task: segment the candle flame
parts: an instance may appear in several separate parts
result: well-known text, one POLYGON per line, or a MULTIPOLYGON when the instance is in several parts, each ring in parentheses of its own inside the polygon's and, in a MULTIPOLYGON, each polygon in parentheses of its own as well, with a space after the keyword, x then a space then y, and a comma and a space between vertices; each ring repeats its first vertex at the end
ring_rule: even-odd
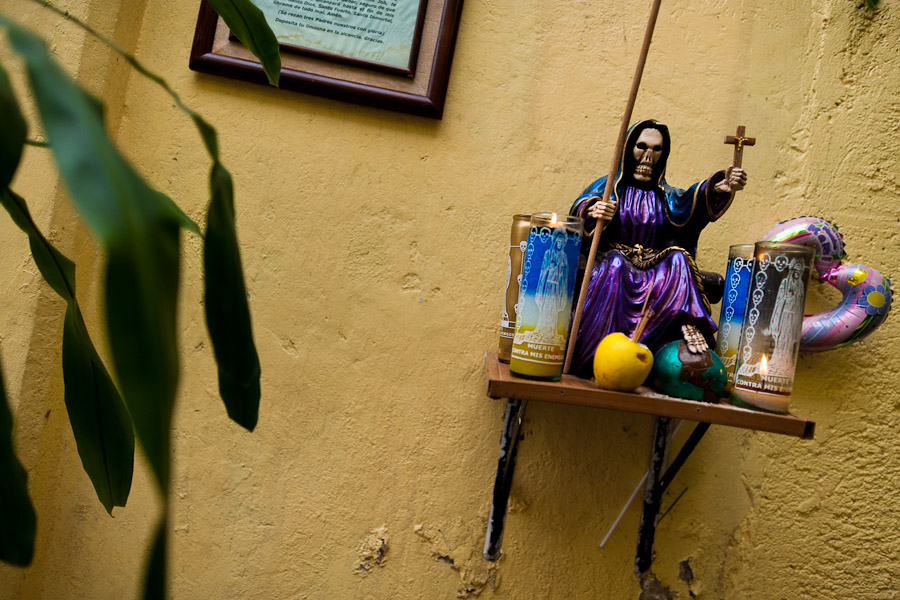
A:
POLYGON ((762 355, 760 363, 760 373, 763 378, 767 377, 768 371, 768 363, 766 355, 762 355))
POLYGON ((557 213, 553 211, 550 223, 551 226, 555 226, 557 223, 557 213))

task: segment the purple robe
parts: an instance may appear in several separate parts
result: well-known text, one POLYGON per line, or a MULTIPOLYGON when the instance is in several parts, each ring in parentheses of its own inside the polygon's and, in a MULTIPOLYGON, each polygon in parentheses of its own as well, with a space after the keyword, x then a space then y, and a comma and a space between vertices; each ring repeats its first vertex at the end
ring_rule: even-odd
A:
MULTIPOLYGON (((622 163, 612 198, 617 201, 616 214, 602 231, 598 252, 589 281, 572 363, 572 373, 589 379, 592 375, 594 353, 599 342, 608 334, 618 332, 631 336, 640 319, 645 300, 654 313, 640 339, 655 352, 668 342, 681 337, 681 325, 694 324, 713 348, 716 329, 695 261, 697 238, 705 225, 721 216, 729 206, 733 195, 717 193, 713 186, 725 176, 722 172, 685 190, 668 186, 664 179, 665 161, 668 155, 668 131, 665 131, 666 149, 653 184, 644 189, 628 183, 621 175, 622 170, 631 166, 622 163)), ((586 231, 595 227, 595 220, 587 216, 593 197, 602 196, 606 181, 605 176, 587 188, 572 207, 571 214, 586 217, 586 231)), ((640 130, 633 127, 628 139, 635 140, 640 130)), ((591 240, 585 236, 583 251, 588 252, 591 240)), ((653 122, 653 128, 665 127, 653 122)))

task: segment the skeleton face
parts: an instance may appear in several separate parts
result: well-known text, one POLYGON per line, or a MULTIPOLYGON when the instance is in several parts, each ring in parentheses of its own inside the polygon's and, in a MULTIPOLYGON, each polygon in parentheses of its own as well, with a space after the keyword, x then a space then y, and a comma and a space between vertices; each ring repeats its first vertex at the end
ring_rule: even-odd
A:
POLYGON ((647 182, 651 181, 654 166, 662 155, 663 147, 663 137, 661 132, 655 129, 646 129, 641 132, 633 148, 633 154, 636 164, 633 174, 634 181, 643 182, 647 182))

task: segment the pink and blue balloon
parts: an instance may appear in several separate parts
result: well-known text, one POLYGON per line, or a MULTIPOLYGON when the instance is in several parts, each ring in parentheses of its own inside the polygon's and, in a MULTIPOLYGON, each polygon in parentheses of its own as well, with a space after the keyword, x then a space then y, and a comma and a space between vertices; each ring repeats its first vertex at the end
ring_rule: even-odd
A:
POLYGON ((801 333, 800 352, 817 352, 841 347, 863 338, 871 333, 884 322, 890 310, 893 295, 890 279, 884 276, 877 270, 866 265, 842 262, 846 257, 842 236, 836 226, 823 219, 815 217, 799 217, 778 224, 762 238, 767 241, 796 243, 814 248, 816 253, 814 265, 820 282, 828 283, 842 293, 842 300, 836 307, 829 311, 804 316, 801 333))

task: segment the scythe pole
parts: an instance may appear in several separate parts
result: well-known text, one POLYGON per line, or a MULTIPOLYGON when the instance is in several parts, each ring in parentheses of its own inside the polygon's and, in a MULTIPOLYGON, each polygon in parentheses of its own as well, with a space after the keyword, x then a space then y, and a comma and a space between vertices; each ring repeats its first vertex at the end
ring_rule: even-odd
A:
MULTIPOLYGON (((637 94, 641 80, 659 11, 661 0, 653 0, 640 54, 634 75, 626 107, 621 124, 607 181, 602 198, 604 203, 609 200, 617 168, 622 155, 624 142, 630 122, 637 94)), ((571 328, 564 367, 564 373, 570 372, 576 339, 584 307, 586 295, 599 242, 600 234, 605 224, 598 221, 594 229, 590 250, 571 328)))

